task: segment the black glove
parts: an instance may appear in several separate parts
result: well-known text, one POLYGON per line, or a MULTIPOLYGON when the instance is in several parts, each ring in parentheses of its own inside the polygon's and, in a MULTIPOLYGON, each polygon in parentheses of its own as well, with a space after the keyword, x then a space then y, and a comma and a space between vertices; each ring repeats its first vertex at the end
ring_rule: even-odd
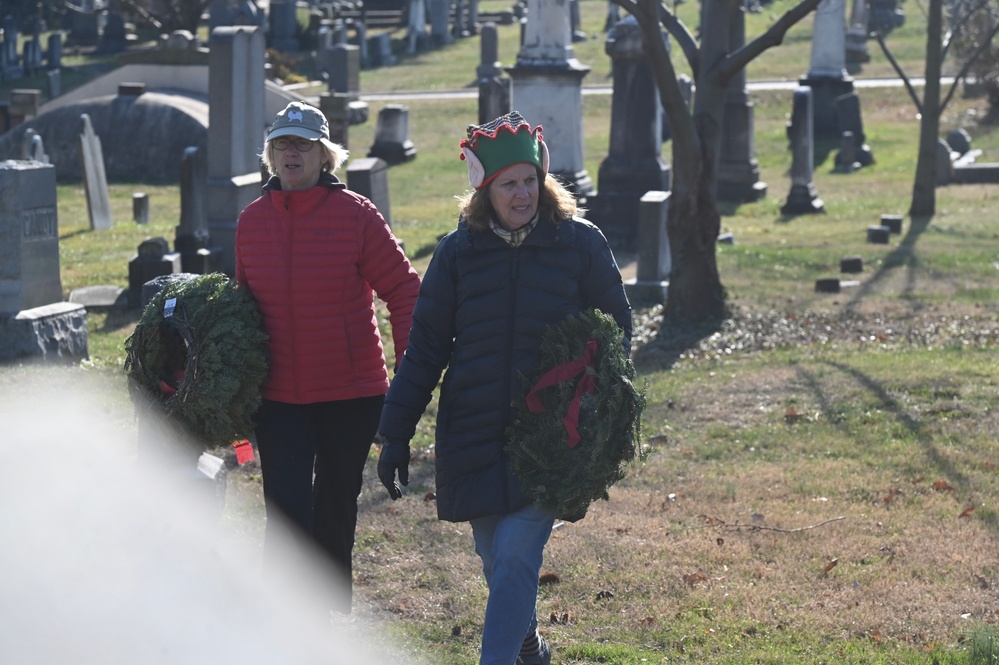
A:
POLYGON ((402 486, 408 486, 408 470, 410 458, 410 445, 387 442, 381 448, 377 469, 379 478, 393 500, 401 498, 402 494, 400 482, 402 486), (396 481, 396 472, 398 472, 398 481, 396 481))

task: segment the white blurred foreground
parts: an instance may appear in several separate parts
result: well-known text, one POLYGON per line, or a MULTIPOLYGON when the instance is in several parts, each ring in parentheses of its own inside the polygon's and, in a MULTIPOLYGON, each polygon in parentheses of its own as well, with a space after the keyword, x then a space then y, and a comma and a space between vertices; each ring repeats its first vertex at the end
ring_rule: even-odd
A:
MULTIPOLYGON (((375 654, 370 644, 358 645, 349 620, 331 623, 328 580, 318 566, 300 557, 280 567, 289 573, 276 580, 263 578, 255 555, 237 550, 218 533, 218 507, 159 466, 145 470, 135 461, 135 430, 121 423, 131 423, 131 405, 99 394, 92 379, 82 382, 80 371, 46 372, 14 386, 0 374, 0 663, 7 665, 62 663, 85 664, 230 663, 242 665, 316 663, 360 665, 402 661, 375 654), (111 412, 127 406, 129 413, 111 412)), ((123 381, 114 388, 125 390, 123 381)))

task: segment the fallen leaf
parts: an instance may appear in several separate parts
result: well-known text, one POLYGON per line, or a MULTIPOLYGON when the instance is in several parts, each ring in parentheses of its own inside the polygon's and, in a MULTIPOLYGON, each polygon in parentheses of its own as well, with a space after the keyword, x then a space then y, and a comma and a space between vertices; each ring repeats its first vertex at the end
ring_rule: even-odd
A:
POLYGON ((655 622, 654 618, 650 616, 647 616, 642 619, 638 620, 638 622, 637 623, 649 625, 655 622))
POLYGON ((945 480, 937 480, 932 483, 933 489, 937 491, 953 491, 954 488, 945 480))
POLYGON ((784 415, 785 422, 791 424, 795 423, 803 417, 802 413, 797 412, 793 407, 788 407, 784 415))
POLYGON ((685 583, 689 586, 693 587, 699 582, 705 581, 707 579, 705 575, 701 573, 694 573, 692 574, 687 574, 683 576, 685 583))
POLYGON ((559 575, 553 572, 545 572, 540 575, 539 580, 539 584, 543 585, 559 583, 561 581, 559 575))
POLYGON ((436 499, 436 495, 435 493, 431 491, 432 492, 427 492, 424 497, 424 501, 426 502, 435 501, 436 499))
POLYGON ((569 623, 570 619, 568 612, 563 612, 559 613, 555 612, 551 612, 549 619, 550 623, 557 624, 565 625, 569 623))
POLYGON ((826 564, 823 570, 823 575, 827 575, 830 571, 838 565, 838 559, 834 558, 826 564))
POLYGON ((959 516, 959 518, 969 518, 975 509, 973 505, 968 505, 959 516))

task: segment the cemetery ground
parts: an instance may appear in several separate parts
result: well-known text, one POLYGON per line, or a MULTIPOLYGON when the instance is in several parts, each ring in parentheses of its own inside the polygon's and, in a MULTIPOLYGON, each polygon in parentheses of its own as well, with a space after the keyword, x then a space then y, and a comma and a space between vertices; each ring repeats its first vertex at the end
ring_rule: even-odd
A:
MULTIPOLYGON (((884 213, 904 213, 910 196, 917 120, 900 88, 864 91, 865 122, 877 163, 851 175, 833 173, 831 153, 819 155, 814 178, 827 214, 782 218, 789 159, 784 126, 790 91, 754 94, 761 178, 770 188, 765 200, 728 209, 722 223, 736 242, 718 247, 719 268, 736 315, 725 329, 682 351, 655 343, 659 308, 639 309, 636 359, 649 401, 644 421, 648 455, 580 523, 560 525, 550 540, 539 604, 542 626, 561 663, 709 662, 714 663, 987 663, 975 646, 995 649, 999 594, 996 439, 999 433, 996 352, 999 273, 994 185, 953 185, 939 190, 938 213, 932 220, 910 220, 888 245, 867 244, 865 230, 884 213), (864 272, 841 277, 859 282, 835 295, 815 292, 816 278, 839 275, 840 258, 861 256, 864 272)), ((437 522, 432 497, 433 403, 413 443, 415 457, 406 498, 391 503, 374 475, 374 451, 362 495, 356 554, 356 629, 381 642, 379 630, 388 630, 405 662, 474 663, 485 596, 467 526, 437 522)), ((454 224, 454 195, 466 184, 455 149, 462 127, 441 127, 441 118, 474 118, 474 99, 411 102, 411 131, 420 156, 391 172, 394 228, 420 271, 425 268, 437 236, 454 224)), ((63 289, 98 283, 126 284, 127 262, 147 235, 171 237, 180 209, 175 188, 112 184, 113 229, 89 232, 80 187, 75 183, 58 188, 63 289), (139 188, 151 195, 150 223, 142 227, 130 221, 131 194, 139 188)), ((123 343, 138 313, 89 314, 91 361, 78 371, 107 388, 107 412, 128 433, 136 428, 122 378, 123 343)), ((223 531, 244 546, 248 561, 259 562, 263 522, 259 470, 251 463, 230 473, 223 531)), ((588 170, 595 174, 607 140, 609 97, 593 96, 586 100, 588 170)), ((996 159, 996 139, 974 121, 983 112, 981 100, 959 99, 944 119, 947 126, 967 125, 987 160, 996 159)), ((0 377, 7 387, 52 368, 6 367, 0 377)), ((350 132, 355 146, 369 145, 373 128, 359 125, 350 132)), ((635 270, 629 254, 618 256, 625 273, 635 270)))
MULTIPOLYGON (((636 363, 648 400, 643 426, 648 454, 579 523, 559 525, 548 546, 538 607, 542 633, 552 642, 557 663, 795 663, 996 663, 999 610, 999 412, 999 233, 995 185, 951 185, 940 189, 933 219, 909 219, 887 245, 867 243, 866 230, 884 214, 905 214, 911 195, 918 127, 914 108, 901 87, 862 90, 865 131, 877 163, 848 175, 833 172, 834 146, 817 149, 814 178, 826 214, 785 217, 779 211, 790 187, 786 125, 791 107, 791 91, 754 91, 756 153, 769 194, 761 202, 723 207, 723 229, 735 242, 718 246, 718 263, 734 314, 724 329, 683 346, 658 341, 659 307, 636 309, 636 363), (835 294, 815 292, 815 280, 828 276, 857 282, 835 294), (840 259, 861 256, 862 273, 840 274, 840 259)), ((375 476, 375 451, 366 471, 355 553, 355 614, 348 621, 358 634, 381 644, 391 634, 399 663, 475 664, 486 595, 467 525, 438 522, 433 501, 433 402, 414 439, 410 484, 403 500, 391 502, 375 476)), ((390 170, 393 227, 419 271, 425 269, 437 237, 455 224, 456 195, 467 185, 456 145, 476 111, 475 99, 407 100, 417 159, 390 170)), ((146 236, 172 237, 180 215, 177 187, 112 183, 112 230, 90 232, 80 185, 62 182, 57 193, 63 290, 94 284, 127 285, 127 263, 146 236), (133 192, 150 194, 150 222, 141 226, 130 221, 133 192)), ((0 369, 0 388, 10 391, 35 378, 57 378, 67 371, 93 383, 107 417, 133 442, 136 425, 121 371, 125 340, 138 316, 136 310, 88 314, 90 361, 73 368, 12 365, 0 369)), ((252 463, 230 470, 222 532, 243 549, 248 564, 259 564, 264 519, 258 466, 252 463)), ((999 134, 978 121, 986 114, 985 100, 957 97, 943 116, 941 131, 963 126, 987 162, 999 161, 999 134)), ((586 95, 584 106, 586 168, 595 179, 609 143, 610 96, 586 95)), ((366 77, 361 89, 405 89, 401 67, 366 77)), ((374 140, 371 122, 349 129, 355 157, 374 140)), ((631 255, 617 254, 626 276, 635 272, 631 255)), ((807 69, 807 48, 796 71, 807 69)), ((372 119, 383 103, 371 102, 372 119)))

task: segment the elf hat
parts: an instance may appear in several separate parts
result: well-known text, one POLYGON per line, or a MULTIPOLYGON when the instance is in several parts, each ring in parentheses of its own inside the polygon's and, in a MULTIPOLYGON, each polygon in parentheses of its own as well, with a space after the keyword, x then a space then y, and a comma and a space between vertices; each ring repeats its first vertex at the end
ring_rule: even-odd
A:
POLYGON ((542 128, 539 124, 533 130, 519 112, 512 111, 484 125, 468 125, 467 138, 460 141, 461 153, 459 158, 467 162, 469 183, 477 190, 484 188, 503 170, 515 164, 530 163, 540 170, 543 179, 547 174, 549 167, 549 154, 541 132, 542 128))

